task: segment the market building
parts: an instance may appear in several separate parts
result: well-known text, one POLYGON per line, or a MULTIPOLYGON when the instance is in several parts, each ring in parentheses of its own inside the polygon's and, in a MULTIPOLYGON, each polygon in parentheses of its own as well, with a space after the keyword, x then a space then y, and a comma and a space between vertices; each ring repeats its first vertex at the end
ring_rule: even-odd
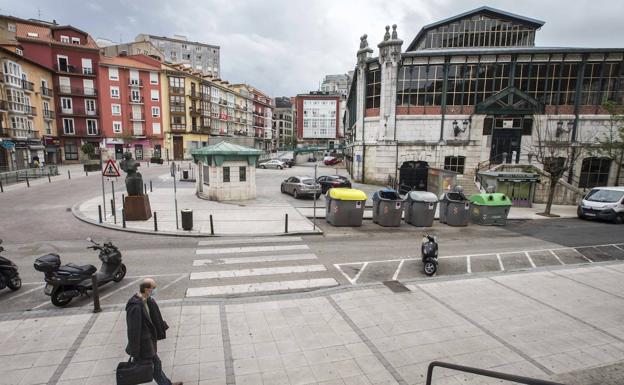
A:
POLYGON ((347 166, 355 180, 382 184, 396 176, 402 165, 407 162, 424 161, 433 166, 472 176, 481 170, 487 170, 501 163, 531 164, 540 169, 544 166, 534 162, 538 127, 548 131, 557 141, 566 138, 566 145, 575 147, 579 158, 564 178, 572 187, 581 189, 614 183, 616 170, 615 161, 593 154, 590 149, 609 124, 610 115, 601 105, 608 100, 620 105, 624 104, 624 49, 535 47, 535 37, 545 22, 487 7, 480 8, 425 26, 405 49, 395 26, 387 27, 383 41, 378 44, 379 56, 373 57, 365 34, 361 38, 355 74, 349 93, 345 118, 347 135, 347 166))

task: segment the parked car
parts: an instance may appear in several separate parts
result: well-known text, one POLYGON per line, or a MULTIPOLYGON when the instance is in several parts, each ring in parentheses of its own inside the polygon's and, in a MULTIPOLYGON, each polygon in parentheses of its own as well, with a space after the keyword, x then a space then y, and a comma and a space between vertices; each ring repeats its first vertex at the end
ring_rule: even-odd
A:
POLYGON ((271 168, 282 169, 286 167, 286 163, 285 163, 280 160, 276 159, 271 159, 273 160, 266 161, 259 164, 259 167, 263 169, 271 168))
POLYGON ((351 188, 352 186, 350 181, 346 177, 337 175, 332 175, 330 176, 321 176, 317 178, 317 183, 321 186, 321 190, 324 195, 330 188, 340 187, 351 188))
POLYGON ((301 176, 294 176, 284 180, 281 184, 281 192, 284 193, 291 194, 295 198, 299 198, 305 196, 313 196, 316 200, 321 194, 321 187, 313 178, 301 176))
POLYGON ((324 159, 324 164, 327 165, 334 165, 339 163, 343 160, 342 159, 335 157, 328 157, 324 159))
POLYGON ((584 219, 594 218, 608 220, 619 224, 624 223, 624 187, 596 187, 591 190, 582 200, 577 209, 577 214, 579 218, 584 219))
POLYGON ((279 160, 283 162, 290 168, 294 166, 295 164, 295 159, 291 158, 280 158, 279 160))
POLYGON ((311 156, 308 158, 308 162, 316 162, 317 160, 317 158, 313 156, 311 156))

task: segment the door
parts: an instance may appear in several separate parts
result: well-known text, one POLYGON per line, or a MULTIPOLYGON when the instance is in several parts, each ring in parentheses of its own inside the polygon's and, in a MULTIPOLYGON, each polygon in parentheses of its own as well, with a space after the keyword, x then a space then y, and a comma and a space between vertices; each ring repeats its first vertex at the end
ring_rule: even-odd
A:
POLYGON ((173 152, 174 160, 183 160, 184 155, 183 146, 183 138, 178 136, 179 137, 173 137, 173 152))
POLYGON ((136 144, 135 147, 135 156, 136 160, 143 160, 143 148, 142 144, 136 144))
POLYGON ((64 56, 57 56, 58 66, 59 70, 63 72, 68 72, 68 58, 64 56))
POLYGON ((492 139, 490 158, 490 164, 499 164, 505 162, 507 163, 518 162, 520 155, 520 151, 522 130, 518 129, 494 129, 492 139), (512 155, 515 150, 517 156, 512 160, 512 155))
POLYGON ((115 144, 115 159, 119 160, 123 159, 123 145, 121 144, 115 144))

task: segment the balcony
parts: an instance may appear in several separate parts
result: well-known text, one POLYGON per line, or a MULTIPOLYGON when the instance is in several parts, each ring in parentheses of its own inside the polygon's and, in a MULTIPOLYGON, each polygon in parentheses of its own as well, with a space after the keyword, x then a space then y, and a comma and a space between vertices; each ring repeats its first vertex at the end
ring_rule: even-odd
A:
POLYGON ((142 127, 138 127, 134 128, 133 126, 132 134, 133 136, 138 137, 142 137, 146 135, 143 127, 141 126, 142 127))
POLYGON ((129 103, 132 104, 136 104, 140 105, 144 104, 144 97, 142 96, 137 99, 138 98, 133 98, 131 95, 129 98, 129 103))
POLYGON ((88 110, 86 109, 82 106, 73 106, 73 108, 71 109, 62 109, 60 113, 63 115, 75 116, 84 117, 95 117, 99 116, 97 110, 88 110))
POLYGON ((34 91, 34 83, 30 82, 26 80, 22 79, 21 81, 22 85, 22 87, 25 91, 32 92, 34 91))
POLYGON ((7 111, 8 107, 8 102, 5 100, 0 100, 0 111, 7 111))
POLYGON ((85 96, 97 96, 97 89, 93 88, 74 87, 68 86, 57 86, 57 92, 62 95, 85 96))
POLYGON ((169 89, 170 94, 183 95, 184 95, 184 87, 178 87, 170 86, 169 89))
POLYGON ((141 122, 145 121, 145 114, 141 112, 142 113, 136 113, 132 112, 128 114, 129 118, 130 121, 135 122, 141 122))
POLYGON ((170 105, 170 112, 171 114, 180 115, 184 115, 185 113, 185 107, 184 105, 172 104, 174 105, 170 105))
POLYGON ((196 116, 201 115, 202 113, 202 109, 191 107, 189 109, 191 115, 196 116))
POLYGON ((19 139, 23 140, 32 139, 40 139, 39 131, 35 130, 22 129, 10 128, 0 128, 0 136, 7 137, 14 139, 19 139))
POLYGON ((44 97, 50 98, 53 96, 53 92, 52 89, 48 88, 42 86, 41 89, 41 95, 44 97))
POLYGON ((201 99, 201 94, 193 90, 191 90, 190 97, 194 99, 201 99))
POLYGON ((186 125, 184 124, 177 124, 173 123, 172 122, 171 127, 172 132, 186 132, 186 125))
POLYGON ((128 86, 133 87, 139 87, 139 88, 143 87, 143 81, 139 79, 129 79, 129 81, 128 86))
POLYGON ((54 64, 54 68, 57 73, 69 74, 86 76, 95 77, 95 73, 93 69, 88 67, 81 68, 81 67, 70 65, 62 65, 54 64))
POLYGON ((42 110, 44 119, 50 120, 55 118, 55 114, 54 111, 50 110, 42 110))

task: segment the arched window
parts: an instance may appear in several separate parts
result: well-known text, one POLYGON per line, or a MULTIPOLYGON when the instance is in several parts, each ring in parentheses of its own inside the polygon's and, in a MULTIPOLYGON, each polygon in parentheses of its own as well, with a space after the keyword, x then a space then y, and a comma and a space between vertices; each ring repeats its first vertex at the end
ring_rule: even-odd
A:
POLYGON ((463 174, 464 172, 465 161, 465 157, 463 156, 447 156, 446 158, 445 156, 444 169, 447 170, 454 171, 463 174))
POLYGON ((607 186, 611 163, 611 159, 605 158, 590 157, 584 159, 582 163, 580 178, 579 183, 579 187, 584 188, 590 188, 598 186, 607 186))

